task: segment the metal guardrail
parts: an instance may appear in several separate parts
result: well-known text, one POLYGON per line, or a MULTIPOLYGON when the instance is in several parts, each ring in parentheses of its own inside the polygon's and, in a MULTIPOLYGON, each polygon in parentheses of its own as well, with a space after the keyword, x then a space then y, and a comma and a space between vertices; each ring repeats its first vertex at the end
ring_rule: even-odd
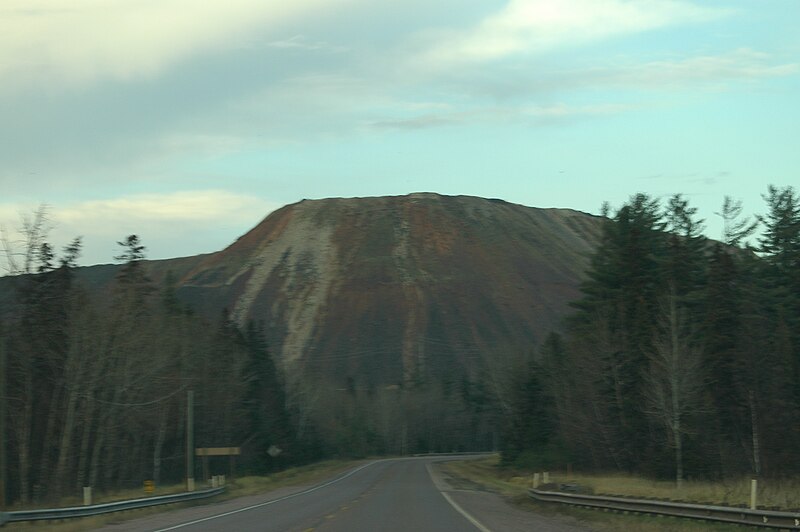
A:
POLYGON ((453 451, 455 452, 439 452, 419 453, 408 455, 415 458, 422 457, 454 456, 488 456, 493 455, 499 453, 496 451, 477 451, 473 452, 469 451, 459 452, 453 451))
POLYGON ((619 497, 588 495, 529 489, 529 497, 544 502, 553 502, 593 508, 643 513, 721 522, 768 528, 775 528, 793 530, 800 530, 800 513, 719 506, 637 499, 619 497))
POLYGON ((42 520, 59 520, 73 518, 93 516, 113 512, 129 510, 206 498, 215 496, 224 492, 225 486, 204 490, 122 501, 76 507, 5 512, 0 512, 0 527, 6 523, 42 520))

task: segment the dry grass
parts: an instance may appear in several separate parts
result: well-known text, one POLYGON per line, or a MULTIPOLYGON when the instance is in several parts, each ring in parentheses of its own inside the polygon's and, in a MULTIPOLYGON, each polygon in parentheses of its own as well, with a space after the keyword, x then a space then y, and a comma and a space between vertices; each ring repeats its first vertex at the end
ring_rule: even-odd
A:
MULTIPOLYGON (((550 481, 557 483, 574 483, 588 488, 595 494, 627 496, 730 506, 749 505, 750 497, 750 478, 744 478, 715 482, 686 481, 681 489, 677 489, 674 482, 651 480, 639 477, 617 474, 598 475, 578 474, 555 471, 550 473, 550 481)), ((496 487, 498 491, 514 491, 521 492, 532 486, 533 472, 499 468, 499 457, 493 457, 489 459, 467 462, 453 462, 447 466, 457 473, 461 472, 482 478, 487 485, 496 487)), ((788 479, 778 480, 762 479, 758 485, 757 502, 759 508, 791 510, 800 510, 800 479, 788 479)))
MULTIPOLYGON (((658 481, 623 475, 580 475, 555 472, 550 474, 552 482, 572 482, 591 488, 594 493, 601 494, 631 496, 646 498, 653 498, 730 506, 749 505, 751 484, 750 479, 746 478, 715 482, 685 481, 681 489, 677 489, 674 482, 658 481)), ((800 508, 800 479, 772 480, 759 480, 757 496, 758 508, 777 508, 791 510, 800 508)))
MULTIPOLYGON (((587 522, 590 527, 602 530, 621 530, 628 529, 646 532, 696 531, 739 531, 743 529, 737 526, 663 517, 654 517, 632 514, 626 515, 537 502, 527 497, 527 489, 531 487, 533 474, 525 471, 516 471, 499 467, 499 457, 495 456, 487 459, 447 463, 443 465, 443 469, 466 487, 470 484, 478 484, 492 491, 500 493, 520 506, 541 514, 565 514, 587 522)), ((676 490, 674 483, 654 481, 622 475, 582 475, 550 472, 550 481, 576 483, 590 488, 597 494, 621 495, 637 497, 682 500, 699 503, 732 505, 749 503, 750 488, 749 479, 726 483, 688 482, 680 491, 676 490)), ((791 509, 800 507, 800 480, 787 481, 762 481, 759 491, 759 507, 776 507, 791 509)))
POLYGON ((360 462, 352 461, 330 460, 309 465, 285 470, 270 476, 252 476, 239 478, 229 486, 228 492, 225 497, 230 498, 267 492, 278 488, 302 485, 315 484, 325 479, 352 467, 360 462))
MULTIPOLYGON (((2 530, 43 530, 58 532, 76 532, 98 528, 111 523, 138 518, 174 509, 250 495, 264 493, 280 488, 296 486, 312 485, 354 466, 358 462, 346 461, 326 461, 300 467, 288 469, 270 476, 251 476, 239 478, 228 484, 226 493, 211 499, 152 507, 60 522, 48 521, 7 524, 2 530)), ((146 496, 142 490, 123 490, 94 497, 93 503, 98 503, 141 498, 146 496)), ((183 492, 185 488, 183 484, 157 488, 153 496, 183 492)), ((62 500, 58 507, 78 506, 82 504, 82 499, 71 497, 62 500)), ((204 489, 205 486, 198 485, 196 489, 204 489)))

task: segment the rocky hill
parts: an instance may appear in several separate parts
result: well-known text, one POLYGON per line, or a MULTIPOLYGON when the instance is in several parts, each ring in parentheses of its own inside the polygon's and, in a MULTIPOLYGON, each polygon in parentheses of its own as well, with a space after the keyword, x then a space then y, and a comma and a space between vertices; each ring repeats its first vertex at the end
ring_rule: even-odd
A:
POLYGON ((252 320, 264 323, 272 352, 291 374, 293 368, 374 385, 393 385, 451 372, 474 378, 488 360, 531 350, 566 314, 569 302, 577 297, 579 283, 600 233, 600 218, 567 209, 540 209, 473 197, 453 197, 427 193, 396 197, 306 200, 277 210, 226 249, 193 261, 180 262, 179 296, 203 312, 216 316, 225 307, 240 325, 252 320))
MULTIPOLYGON (((600 234, 601 218, 572 210, 532 208, 490 199, 422 193, 394 197, 306 200, 280 208, 224 250, 207 255, 146 262, 150 276, 160 284, 169 271, 176 282, 177 296, 213 320, 225 309, 243 327, 250 320, 264 324, 271 352, 289 374, 313 376, 370 387, 398 385, 451 375, 475 380, 493 361, 503 365, 510 355, 529 353, 569 310, 568 303, 578 297, 581 279, 600 234)), ((120 265, 104 265, 78 269, 78 276, 95 293, 102 295, 115 276, 120 265)), ((9 308, 13 278, 1 278, 0 303, 9 308)))

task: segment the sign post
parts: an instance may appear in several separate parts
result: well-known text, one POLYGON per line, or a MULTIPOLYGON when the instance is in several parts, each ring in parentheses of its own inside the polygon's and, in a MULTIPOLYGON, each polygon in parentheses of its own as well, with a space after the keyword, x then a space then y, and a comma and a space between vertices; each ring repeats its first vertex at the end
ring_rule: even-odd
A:
POLYGON ((232 480, 236 477, 234 476, 235 462, 235 456, 239 456, 242 450, 238 447, 211 447, 207 448, 197 448, 194 453, 198 456, 203 457, 203 467, 204 475, 206 482, 209 478, 208 457, 213 456, 229 456, 229 461, 230 475, 232 480))

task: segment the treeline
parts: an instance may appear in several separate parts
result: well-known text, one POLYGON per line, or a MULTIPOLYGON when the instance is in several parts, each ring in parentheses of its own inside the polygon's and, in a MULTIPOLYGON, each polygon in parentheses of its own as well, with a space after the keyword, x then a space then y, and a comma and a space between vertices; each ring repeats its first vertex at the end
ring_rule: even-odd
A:
POLYGON ((613 213, 606 208, 607 219, 582 292, 563 335, 551 334, 514 387, 513 413, 507 424, 504 455, 506 462, 536 462, 544 468, 571 465, 589 470, 615 470, 676 479, 679 484, 685 478, 716 478, 746 474, 776 476, 800 473, 800 197, 794 189, 770 186, 764 197, 767 212, 752 222, 741 218, 742 204, 726 198, 720 213, 724 222, 724 242, 709 241, 702 236, 703 222, 682 195, 672 196, 665 204, 639 193, 613 213), (745 244, 758 225, 761 233, 755 246, 745 244))
POLYGON ((485 451, 496 448, 499 438, 500 416, 493 407, 494 398, 482 381, 459 376, 452 379, 431 377, 422 381, 391 385, 378 385, 347 378, 344 383, 325 377, 306 374, 296 386, 289 386, 290 410, 300 441, 316 442, 319 456, 363 457, 381 455, 403 455, 434 452, 485 451))
MULTIPOLYGON (((5 280, 14 283, 16 301, 4 309, 0 330, 0 360, 4 360, 0 405, 5 409, 3 439, 6 461, 4 474, 7 502, 47 502, 80 492, 82 485, 104 490, 141 486, 145 478, 160 483, 182 481, 186 476, 186 443, 187 391, 192 390, 195 398, 194 435, 196 447, 241 446, 246 450, 239 471, 265 472, 307 459, 304 447, 295 443, 286 407, 283 383, 256 324, 241 331, 224 316, 213 324, 195 314, 176 299, 170 280, 157 284, 146 275, 143 246, 135 235, 122 242, 121 270, 102 296, 91 294, 77 281, 74 269, 81 243, 77 238, 58 259, 45 238, 43 210, 25 224, 25 246, 19 256, 7 256, 19 275, 5 280)), ((200 479, 200 463, 194 476, 200 479)))

